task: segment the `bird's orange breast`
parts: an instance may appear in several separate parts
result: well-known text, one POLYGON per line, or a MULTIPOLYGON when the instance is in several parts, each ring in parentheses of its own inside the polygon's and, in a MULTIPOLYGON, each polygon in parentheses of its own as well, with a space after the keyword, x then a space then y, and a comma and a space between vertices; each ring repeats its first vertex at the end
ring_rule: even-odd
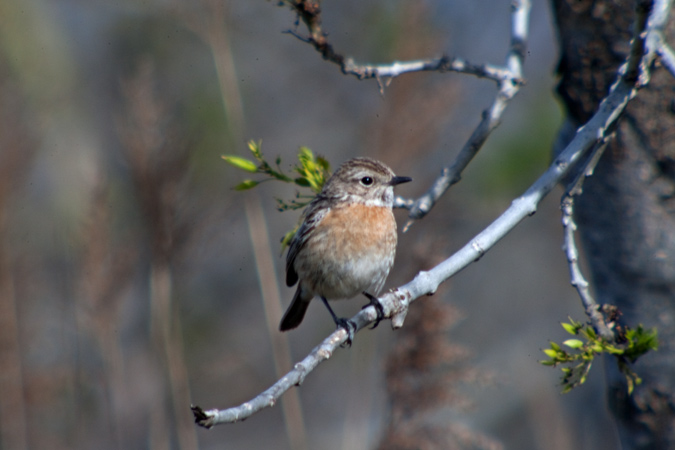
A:
POLYGON ((386 207, 367 206, 362 204, 354 204, 347 206, 334 208, 325 216, 317 226, 317 233, 323 239, 329 240, 337 253, 352 252, 354 257, 361 253, 374 251, 383 246, 396 245, 396 223, 391 209, 386 207))
POLYGON ((393 264, 397 241, 396 223, 391 209, 386 207, 370 206, 355 203, 332 208, 314 227, 295 260, 294 267, 304 288, 310 293, 320 295, 329 299, 348 298, 367 290, 377 293, 381 288, 393 264))

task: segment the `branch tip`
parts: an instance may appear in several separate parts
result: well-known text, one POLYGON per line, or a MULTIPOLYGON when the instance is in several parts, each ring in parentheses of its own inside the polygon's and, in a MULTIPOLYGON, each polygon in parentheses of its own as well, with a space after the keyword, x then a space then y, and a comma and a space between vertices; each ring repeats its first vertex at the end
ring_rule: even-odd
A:
POLYGON ((196 405, 191 405, 191 410, 193 414, 196 424, 207 429, 213 428, 214 423, 213 421, 214 417, 213 412, 218 410, 204 411, 202 408, 196 405))

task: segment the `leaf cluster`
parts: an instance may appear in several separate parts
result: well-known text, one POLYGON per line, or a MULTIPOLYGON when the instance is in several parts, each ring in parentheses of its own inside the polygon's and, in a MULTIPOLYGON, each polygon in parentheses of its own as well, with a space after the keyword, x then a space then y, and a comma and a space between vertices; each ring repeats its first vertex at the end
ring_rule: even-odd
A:
MULTIPOLYGON (((246 179, 234 187, 235 190, 241 191, 253 188, 265 181, 276 180, 297 185, 304 188, 310 188, 314 195, 319 193, 330 175, 330 164, 324 157, 316 156, 308 147, 300 147, 298 155, 299 164, 292 167, 292 171, 300 175, 294 177, 284 173, 280 167, 281 158, 277 157, 273 165, 266 161, 261 150, 261 142, 249 141, 248 148, 256 161, 233 155, 223 155, 222 158, 231 165, 246 172, 266 175, 268 177, 261 180, 246 179)), ((305 206, 309 201, 301 202, 294 200, 287 204, 281 200, 277 199, 280 204, 280 210, 297 209, 305 206)), ((313 195, 302 196, 312 199, 313 195)))
MULTIPOLYGON (((253 160, 233 155, 223 155, 222 158, 231 165, 246 172, 265 175, 261 180, 246 179, 234 187, 235 190, 242 191, 251 189, 266 181, 274 180, 294 184, 299 187, 310 190, 310 194, 302 194, 298 191, 293 199, 286 201, 276 197, 279 211, 296 210, 304 207, 320 192, 331 174, 330 164, 325 158, 315 155, 308 147, 300 147, 298 154, 298 163, 291 168, 292 174, 286 174, 281 168, 281 158, 277 156, 273 164, 264 159, 261 149, 261 141, 257 142, 250 140, 247 147, 253 156, 253 160)), ((285 234, 282 240, 282 251, 290 242, 296 231, 297 227, 285 234)))
POLYGON ((570 334, 579 337, 562 341, 562 346, 554 342, 550 342, 550 347, 542 350, 549 359, 540 361, 544 365, 556 367, 559 363, 569 366, 561 368, 563 374, 561 382, 564 394, 585 382, 594 360, 598 356, 604 354, 611 355, 616 358, 619 369, 626 379, 629 395, 633 392, 635 386, 642 382, 641 378, 632 370, 631 365, 641 356, 651 350, 657 350, 658 346, 657 329, 645 330, 641 324, 636 329, 622 328, 620 335, 617 339, 618 343, 611 343, 599 336, 590 325, 575 321, 570 318, 570 323, 561 323, 562 327, 570 334), (563 349, 563 345, 571 350, 570 351, 563 349))

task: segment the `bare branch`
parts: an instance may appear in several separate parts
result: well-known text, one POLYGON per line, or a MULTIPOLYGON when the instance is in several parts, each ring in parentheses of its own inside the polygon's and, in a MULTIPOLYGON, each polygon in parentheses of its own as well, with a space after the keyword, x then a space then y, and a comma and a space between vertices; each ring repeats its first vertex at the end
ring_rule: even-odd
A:
POLYGON ((656 53, 660 57, 660 61, 673 76, 675 76, 675 54, 669 45, 665 42, 664 30, 672 3, 672 0, 655 0, 653 6, 648 25, 650 32, 647 37, 646 44, 649 53, 656 53))
POLYGON ((512 2, 512 11, 511 44, 506 59, 506 65, 511 77, 499 81, 499 90, 493 103, 490 108, 483 112, 482 119, 451 165, 443 168, 440 175, 425 194, 414 201, 397 201, 396 206, 404 207, 410 210, 409 219, 403 229, 404 233, 415 221, 424 217, 447 190, 461 179, 461 174, 478 152, 493 130, 499 126, 502 115, 508 103, 518 92, 523 82, 515 82, 522 79, 522 65, 524 61, 527 33, 527 26, 531 5, 529 0, 520 0, 512 2))
POLYGON ((571 283, 577 291, 580 297, 586 313, 597 333, 609 342, 613 342, 615 335, 606 322, 600 306, 595 300, 590 292, 589 285, 583 274, 579 265, 577 248, 574 235, 577 228, 573 215, 574 209, 574 196, 581 194, 583 182, 587 176, 591 176, 596 165, 602 155, 611 136, 607 137, 596 145, 583 172, 580 172, 576 180, 570 184, 561 201, 562 221, 564 232, 564 238, 563 249, 566 255, 570 272, 571 283))
MULTIPOLYGON (((367 64, 358 64, 351 58, 345 57, 334 50, 332 46, 327 40, 322 30, 320 16, 321 12, 318 4, 314 4, 310 1, 288 1, 289 5, 296 11, 308 28, 310 35, 305 38, 292 29, 285 32, 311 45, 327 60, 340 66, 343 73, 347 75, 352 75, 361 80, 370 79, 376 79, 380 85, 381 91, 386 84, 381 81, 386 78, 390 80, 405 73, 429 71, 448 72, 455 72, 474 75, 480 78, 486 78, 499 83, 508 81, 519 85, 524 83, 520 76, 520 72, 514 72, 512 66, 507 63, 507 67, 500 67, 488 64, 473 64, 460 58, 451 58, 447 56, 422 60, 400 62, 396 61, 390 64, 373 65, 367 64)), ((513 39, 512 48, 518 47, 518 60, 524 52, 521 39, 513 39)))
POLYGON ((459 58, 444 57, 425 60, 402 62, 396 62, 386 65, 360 65, 355 63, 353 59, 349 58, 345 59, 342 68, 343 73, 355 76, 360 79, 371 79, 393 78, 406 73, 428 71, 448 72, 448 71, 474 75, 480 78, 486 78, 498 82, 508 81, 523 84, 522 80, 514 78, 514 75, 508 69, 487 64, 476 65, 459 58))
POLYGON ((675 76, 675 54, 671 48, 665 43, 661 43, 657 50, 660 60, 667 69, 671 74, 671 75, 675 76))
POLYGON ((654 4, 654 0, 640 0, 636 6, 636 15, 634 27, 634 35, 630 51, 624 68, 621 69, 623 73, 623 79, 628 83, 637 83, 639 80, 641 85, 645 85, 648 81, 649 71, 640 67, 642 62, 646 66, 650 64, 654 57, 654 48, 647 52, 646 47, 646 38, 649 33, 644 33, 647 28, 647 24, 654 4), (646 52, 649 56, 643 59, 646 52), (640 80, 641 76, 644 79, 640 80))

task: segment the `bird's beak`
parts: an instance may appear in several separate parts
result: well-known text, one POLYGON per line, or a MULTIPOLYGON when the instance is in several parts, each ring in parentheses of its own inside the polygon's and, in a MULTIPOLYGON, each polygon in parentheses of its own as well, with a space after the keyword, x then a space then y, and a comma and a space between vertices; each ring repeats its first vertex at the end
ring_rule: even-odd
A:
POLYGON ((412 181, 412 178, 408 177, 400 176, 394 176, 390 182, 389 184, 392 186, 396 186, 396 185, 412 181))

